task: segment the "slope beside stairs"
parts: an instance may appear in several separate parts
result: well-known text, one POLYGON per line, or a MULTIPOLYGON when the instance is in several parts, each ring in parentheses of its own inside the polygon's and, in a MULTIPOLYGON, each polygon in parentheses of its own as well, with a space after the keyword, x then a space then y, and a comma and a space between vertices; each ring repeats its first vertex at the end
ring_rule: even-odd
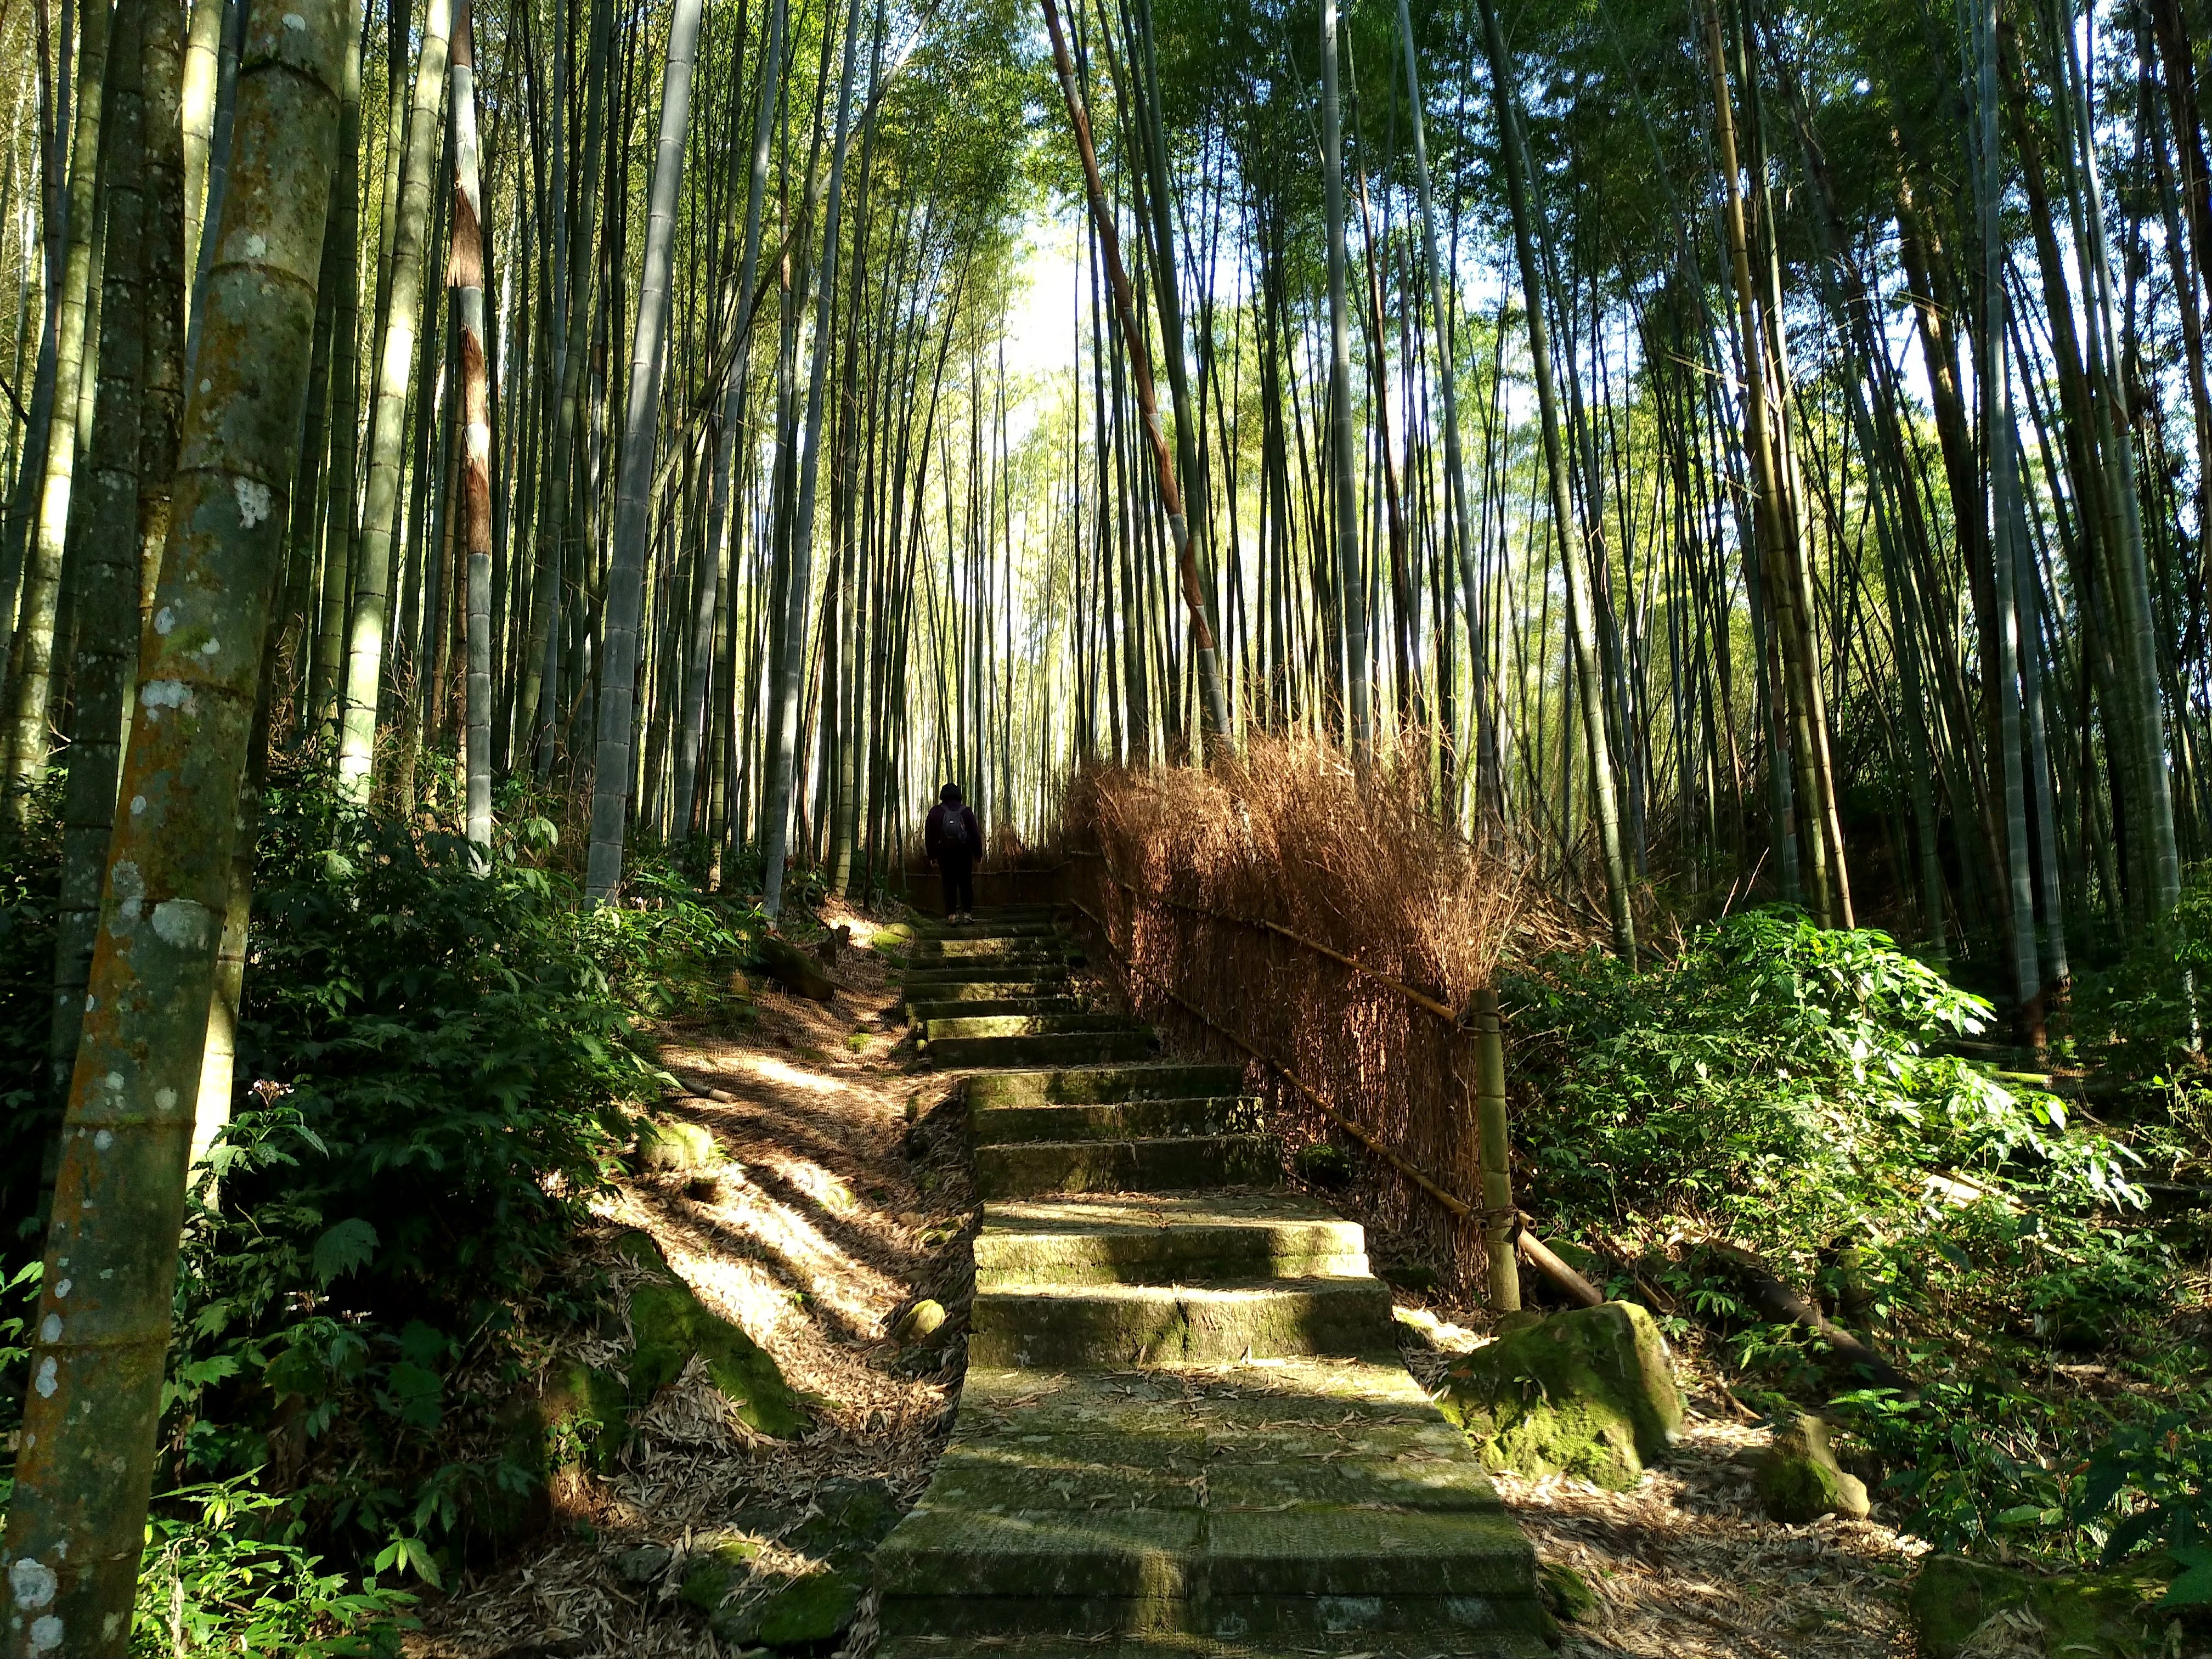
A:
POLYGON ((1038 1659, 1530 1658, 1547 1653, 1533 1553, 1462 1439, 1399 1363, 1387 1291, 1369 1272, 1362 1228, 1279 1188, 1280 1164, 1236 1066, 1164 1060, 1150 1028, 1125 1017, 1083 1012, 1066 978, 1072 946, 1045 911, 1008 911, 966 927, 927 929, 910 955, 905 1000, 930 1058, 963 1071, 981 1214, 966 1377, 953 1437, 923 1498, 877 1554, 884 1659, 979 1652, 1038 1659))

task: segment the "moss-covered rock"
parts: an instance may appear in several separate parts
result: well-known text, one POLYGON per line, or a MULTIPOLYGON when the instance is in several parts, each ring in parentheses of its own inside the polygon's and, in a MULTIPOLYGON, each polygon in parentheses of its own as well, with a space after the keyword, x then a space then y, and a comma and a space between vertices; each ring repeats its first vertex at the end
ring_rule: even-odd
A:
POLYGON ((761 968, 792 993, 826 1005, 833 1000, 838 987, 812 955, 778 935, 766 934, 760 939, 761 968))
POLYGON ((740 1419, 762 1433, 781 1438, 793 1437, 809 1427, 809 1419, 772 1358, 738 1327, 709 1310, 669 1267, 649 1234, 634 1232, 625 1235, 617 1247, 642 1266, 653 1269, 653 1276, 631 1289, 629 1310, 633 1349, 627 1374, 630 1399, 641 1406, 659 1389, 680 1376, 694 1354, 702 1358, 715 1388, 731 1402, 740 1419))
POLYGON ((1546 1609, 1558 1622, 1570 1624, 1589 1620, 1599 1610, 1599 1601, 1594 1590, 1575 1569, 1563 1563, 1548 1561, 1538 1565, 1538 1593, 1546 1609))
POLYGON ((556 1364, 548 1374, 540 1392, 537 1416, 544 1437, 543 1467, 550 1469, 577 1464, 601 1475, 611 1472, 629 1438, 629 1389, 622 1376, 571 1360, 556 1364))
POLYGON ((943 1304, 933 1299, 924 1299, 915 1304, 900 1315, 891 1327, 890 1336, 903 1346, 921 1341, 933 1335, 945 1325, 947 1316, 943 1304))
POLYGON ((683 1121, 664 1122, 646 1119, 638 1125, 635 1166, 641 1174, 687 1174, 712 1169, 721 1161, 720 1149, 709 1131, 702 1126, 683 1121))
POLYGON ((1666 1346, 1647 1311, 1636 1304, 1617 1302, 1553 1316, 1482 1347, 1448 1370, 1440 1407, 1475 1440, 1486 1468, 1534 1476, 1565 1473, 1613 1489, 1626 1489, 1640 1480, 1645 1464, 1679 1437, 1684 1412, 1666 1346))
POLYGON ((2005 1617, 2026 1637, 2031 1624, 2044 1652, 2072 1659, 2153 1659, 2169 1651, 2166 1620, 2154 1607, 2166 1588, 2158 1578, 2125 1571, 2049 1577, 1953 1556, 1930 1557, 1910 1592, 1909 1604, 1923 1659, 1954 1659, 1979 1650, 1973 1639, 1991 1621, 2005 1617))
POLYGON ((1852 1519, 1865 1519, 1871 1510, 1864 1482, 1841 1468, 1831 1446, 1825 1421, 1816 1415, 1802 1414, 1777 1427, 1771 1446, 1760 1455, 1754 1467, 1754 1479, 1764 1510, 1770 1518, 1790 1524, 1804 1524, 1832 1513, 1852 1519))
POLYGON ((1293 1166, 1299 1177, 1315 1185, 1333 1190, 1348 1186, 1358 1173, 1350 1156, 1338 1146, 1328 1141, 1313 1141, 1299 1147, 1293 1157, 1293 1166))
POLYGON ((864 1588, 856 1577, 835 1571, 796 1578, 774 1591, 750 1609, 755 1620, 751 1639, 770 1649, 808 1647, 830 1642, 851 1626, 864 1588))
POLYGON ((870 1551, 893 1528, 902 1513, 887 1483, 882 1480, 834 1478, 821 1482, 814 1492, 814 1510, 783 1540, 791 1547, 837 1566, 848 1565, 870 1551))

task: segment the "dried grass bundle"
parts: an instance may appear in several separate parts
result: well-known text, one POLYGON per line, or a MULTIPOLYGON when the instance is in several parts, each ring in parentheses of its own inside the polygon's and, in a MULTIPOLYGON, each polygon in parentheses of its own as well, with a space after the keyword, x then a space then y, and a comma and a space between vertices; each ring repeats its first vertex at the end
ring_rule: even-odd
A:
MULTIPOLYGON (((1223 1053, 1231 1048, 1176 1005, 1176 996, 1297 1077, 1331 1108, 1450 1191, 1475 1200, 1480 1189, 1472 1094, 1476 1066, 1471 1030, 1421 1005, 1431 1001, 1459 1016, 1536 911, 1533 887, 1510 858, 1465 842, 1431 813, 1428 779, 1412 766, 1356 771, 1342 750, 1322 742, 1255 735, 1242 756, 1205 769, 1091 768, 1078 776, 1066 804, 1066 837, 1079 855, 1068 873, 1085 907, 1103 921, 1138 1011, 1223 1053)), ((1479 1231, 1460 1223, 1382 1160, 1361 1157, 1356 1198, 1372 1222, 1454 1285, 1479 1283, 1484 1262, 1479 1231)), ((1271 1073, 1259 1083, 1270 1099, 1270 1121, 1291 1145, 1331 1133, 1327 1118, 1271 1073)))

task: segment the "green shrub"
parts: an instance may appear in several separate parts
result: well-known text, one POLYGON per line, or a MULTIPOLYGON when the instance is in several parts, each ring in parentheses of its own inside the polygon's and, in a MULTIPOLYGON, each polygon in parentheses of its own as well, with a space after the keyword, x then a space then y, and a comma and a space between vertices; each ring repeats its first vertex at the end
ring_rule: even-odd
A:
POLYGON ((1739 915, 1692 938, 1674 960, 1641 969, 1601 957, 1545 962, 1506 985, 1523 1105, 1515 1131, 1533 1170, 1526 1200, 1565 1234, 1597 1235, 1729 1336, 1738 1364, 1780 1389, 1827 1395, 1808 1334, 1759 1320, 1726 1273, 1708 1273, 1694 1243, 1710 1235, 1757 1249, 1787 1279, 1846 1303, 1921 1386, 1915 1399, 1864 1390, 1834 1403, 1852 1443, 1881 1470, 1911 1528, 1946 1549, 1987 1547, 2079 1556, 2103 1537, 2095 1515, 2127 1498, 2091 1504, 2082 1473, 2094 1450, 2145 1416, 2142 1401, 2182 1400, 2208 1410, 2202 1352, 2187 1344, 2144 1340, 2172 1299, 2179 1264, 2142 1217, 2135 1151, 2104 1131, 2072 1124, 2063 1103, 1929 1047, 1982 1029, 1990 1009, 1875 933, 1823 931, 1791 911, 1739 915), (2142 1383, 2108 1397, 2048 1384, 2064 1352, 2094 1350, 2142 1383))
POLYGON ((555 1325, 587 1315, 591 1291, 550 1273, 612 1170, 618 1107, 665 1082, 635 1030, 621 984, 648 979, 655 961, 688 951, 701 925, 581 909, 572 883, 532 862, 550 850, 550 825, 526 819, 482 863, 460 838, 351 811, 317 780, 271 787, 264 802, 246 998, 239 1030, 239 1109, 209 1164, 213 1178, 187 1223, 173 1354, 172 1440, 183 1470, 218 1478, 242 1474, 282 1448, 287 1490, 312 1534, 356 1552, 461 1549, 478 1517, 538 1478, 507 1457, 496 1413, 555 1325))
POLYGON ((202 1655, 265 1655, 307 1659, 397 1659, 402 1631, 417 1622, 405 1611, 416 1599, 408 1593, 331 1570, 301 1547, 283 1500, 240 1479, 190 1488, 162 1496, 149 1524, 133 1622, 132 1654, 149 1659, 194 1659, 202 1655))
POLYGON ((1524 1082, 1544 1108, 1520 1112, 1515 1127, 1547 1205, 1613 1225, 1692 1220, 1762 1247, 1800 1255, 1869 1223, 1949 1213, 1961 1191, 1996 1179, 2059 1194, 2073 1207, 2140 1202, 2125 1179, 2126 1154, 2103 1136, 2069 1133, 2064 1106, 2051 1096, 2018 1093, 1962 1060, 1923 1051, 1929 1040, 1981 1030, 1990 1008, 1875 932, 1825 931, 1793 911, 1745 912, 1696 935, 1674 961, 1642 971, 1601 955, 1550 963, 1506 984, 1515 1048, 1524 1082), (1931 1175, 1955 1183, 1930 1189, 1931 1175))

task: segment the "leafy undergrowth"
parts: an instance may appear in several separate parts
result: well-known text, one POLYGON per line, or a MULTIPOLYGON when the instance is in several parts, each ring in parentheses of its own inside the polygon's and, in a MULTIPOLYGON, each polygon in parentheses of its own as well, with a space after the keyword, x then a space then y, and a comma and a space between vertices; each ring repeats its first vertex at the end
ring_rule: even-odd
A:
MULTIPOLYGON (((501 1413, 564 1333, 598 1317, 605 1286, 565 1270, 563 1257, 614 1176, 632 1106, 668 1086, 639 1021, 707 1006, 759 928, 752 909, 704 899, 669 865, 641 858, 620 907, 584 908, 549 820, 520 794, 502 804, 501 839, 483 860, 447 830, 355 811, 312 774, 276 779, 264 793, 250 951, 230 1124, 204 1164, 187 1212, 157 1477, 136 1634, 141 1652, 364 1654, 393 1650, 419 1580, 433 1586, 524 1524, 545 1477, 501 1413)), ((52 946, 34 938, 48 842, 19 841, 1 894, 27 922, 0 932, 0 1000, 45 1001, 52 946)), ((37 1225, 19 1178, 9 1186, 9 1295, 0 1345, 0 1431, 11 1427, 21 1384, 22 1327, 36 1289, 37 1225)), ((17 1146, 55 1107, 33 1080, 4 1099, 17 1146)))
MULTIPOLYGON (((1846 1431, 1841 1447, 1899 1524, 1940 1548, 2058 1564, 2126 1560, 2170 1577, 2169 1607, 2212 1602, 2212 1332, 2203 1211, 2155 1207, 2145 1182, 2200 1167, 2207 1152, 2199 1103, 2172 1086, 2128 1096, 2135 1107, 2095 1122, 2081 1104, 1939 1049, 1983 1032, 1991 1011, 1875 932, 1824 932, 1790 911, 1742 914, 1699 933, 1670 962, 1640 972, 1599 955, 1544 960, 1505 982, 1521 1103, 1515 1116, 1524 1202, 1571 1241, 1613 1292, 1651 1303, 1674 1323, 1722 1333, 1741 1397, 1766 1413, 1825 1405, 1846 1431), (1915 1389, 1872 1388, 1812 1333, 1761 1317, 1740 1270, 1747 1249, 1911 1375, 1915 1389)), ((2140 1022, 2128 1057, 2173 1067, 2140 1022)), ((2132 1013, 2144 1016, 2155 971, 2138 967, 2132 1013)), ((2184 918, 2199 939, 2212 903, 2184 918)))

